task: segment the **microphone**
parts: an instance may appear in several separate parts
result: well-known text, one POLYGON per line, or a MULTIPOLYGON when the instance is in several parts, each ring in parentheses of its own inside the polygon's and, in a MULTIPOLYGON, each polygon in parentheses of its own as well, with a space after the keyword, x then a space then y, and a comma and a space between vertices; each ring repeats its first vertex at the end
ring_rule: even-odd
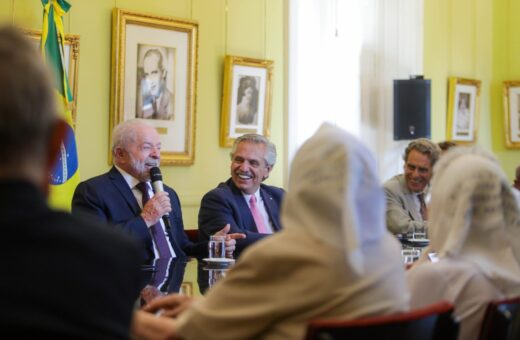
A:
MULTIPOLYGON (((163 192, 164 190, 162 179, 162 175, 160 169, 157 167, 152 167, 150 170, 150 178, 153 190, 154 193, 163 192)), ((169 217, 169 213, 164 214, 162 217, 165 226, 167 230, 171 230, 171 223, 169 217)))

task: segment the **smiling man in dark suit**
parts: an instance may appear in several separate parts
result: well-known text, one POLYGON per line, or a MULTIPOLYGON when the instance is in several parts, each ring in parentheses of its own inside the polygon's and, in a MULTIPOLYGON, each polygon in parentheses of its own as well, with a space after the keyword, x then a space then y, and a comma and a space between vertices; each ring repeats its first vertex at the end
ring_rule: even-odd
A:
MULTIPOLYGON (((114 165, 108 172, 79 184, 74 195, 72 205, 72 214, 89 218, 93 217, 122 229, 135 238, 141 246, 145 260, 190 256, 201 257, 207 255, 207 242, 192 243, 184 231, 180 202, 176 192, 166 185, 163 192, 153 193, 150 183, 150 168, 159 166, 161 145, 159 134, 154 127, 139 119, 124 121, 113 130, 112 150, 114 165), (171 229, 166 226, 162 217, 168 213, 171 229)), ((235 239, 244 235, 228 234, 229 227, 225 226, 214 232, 226 236, 226 250, 230 256, 235 247, 235 239)))
POLYGON ((236 139, 231 152, 231 178, 224 183, 220 183, 216 188, 208 192, 202 199, 199 214, 199 238, 206 241, 211 234, 230 223, 232 233, 243 233, 248 236, 244 239, 238 239, 236 245, 236 256, 247 246, 281 229, 279 214, 282 199, 285 193, 283 189, 262 184, 268 177, 276 161, 276 149, 273 143, 263 136, 255 134, 246 134, 236 139))

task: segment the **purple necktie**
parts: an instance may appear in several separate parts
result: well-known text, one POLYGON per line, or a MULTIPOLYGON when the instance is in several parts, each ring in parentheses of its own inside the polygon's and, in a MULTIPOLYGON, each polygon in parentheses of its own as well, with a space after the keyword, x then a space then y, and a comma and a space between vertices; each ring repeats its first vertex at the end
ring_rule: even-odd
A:
POLYGON ((259 233, 265 234, 269 233, 268 230, 265 225, 264 220, 260 212, 257 207, 256 202, 256 196, 252 195, 249 201, 250 205, 250 209, 252 214, 259 233))
MULTIPOLYGON (((160 222, 158 222, 151 226, 150 229, 152 236, 159 254, 159 258, 170 258, 174 256, 170 250, 166 236, 160 222)), ((146 182, 141 182, 136 185, 136 187, 142 194, 142 200, 143 208, 149 199, 148 186, 146 182)))

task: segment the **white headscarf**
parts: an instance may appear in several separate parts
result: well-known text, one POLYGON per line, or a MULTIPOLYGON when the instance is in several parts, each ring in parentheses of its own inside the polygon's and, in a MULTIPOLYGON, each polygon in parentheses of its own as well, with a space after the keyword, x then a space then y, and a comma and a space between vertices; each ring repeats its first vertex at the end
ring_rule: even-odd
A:
POLYGON ((504 292, 520 291, 520 212, 508 182, 505 176, 493 156, 481 149, 475 148, 456 148, 443 155, 435 167, 432 182, 432 197, 429 210, 431 218, 429 229, 431 242, 430 247, 436 250, 441 257, 457 258, 476 264, 485 276, 504 292))
POLYGON ((285 229, 289 230, 293 228, 309 233, 309 235, 344 251, 348 262, 356 273, 363 274, 363 254, 360 250, 364 244, 382 239, 387 234, 385 224, 385 201, 384 192, 376 175, 376 164, 371 152, 354 137, 344 131, 325 122, 318 130, 301 148, 293 160, 289 183, 289 190, 285 197, 282 212, 282 223, 285 229))

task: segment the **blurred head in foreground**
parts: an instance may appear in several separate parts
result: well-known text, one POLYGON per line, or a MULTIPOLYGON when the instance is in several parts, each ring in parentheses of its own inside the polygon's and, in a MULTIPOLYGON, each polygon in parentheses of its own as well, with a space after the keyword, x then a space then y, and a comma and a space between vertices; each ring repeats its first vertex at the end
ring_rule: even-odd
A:
POLYGON ((65 133, 66 123, 58 118, 55 103, 55 96, 48 70, 42 61, 34 45, 15 28, 7 26, 0 28, 0 172, 0 178, 15 178, 28 180, 39 187, 43 192, 47 192, 48 174, 56 157, 59 146, 65 133))
POLYGON ((443 155, 435 168, 435 176, 432 183, 432 197, 430 205, 431 218, 430 231, 431 247, 439 253, 440 257, 459 258, 473 263, 479 267, 485 276, 494 283, 504 288, 510 285, 518 285, 520 294, 520 220, 519 209, 507 179, 495 158, 484 150, 477 147, 458 147, 443 155))

